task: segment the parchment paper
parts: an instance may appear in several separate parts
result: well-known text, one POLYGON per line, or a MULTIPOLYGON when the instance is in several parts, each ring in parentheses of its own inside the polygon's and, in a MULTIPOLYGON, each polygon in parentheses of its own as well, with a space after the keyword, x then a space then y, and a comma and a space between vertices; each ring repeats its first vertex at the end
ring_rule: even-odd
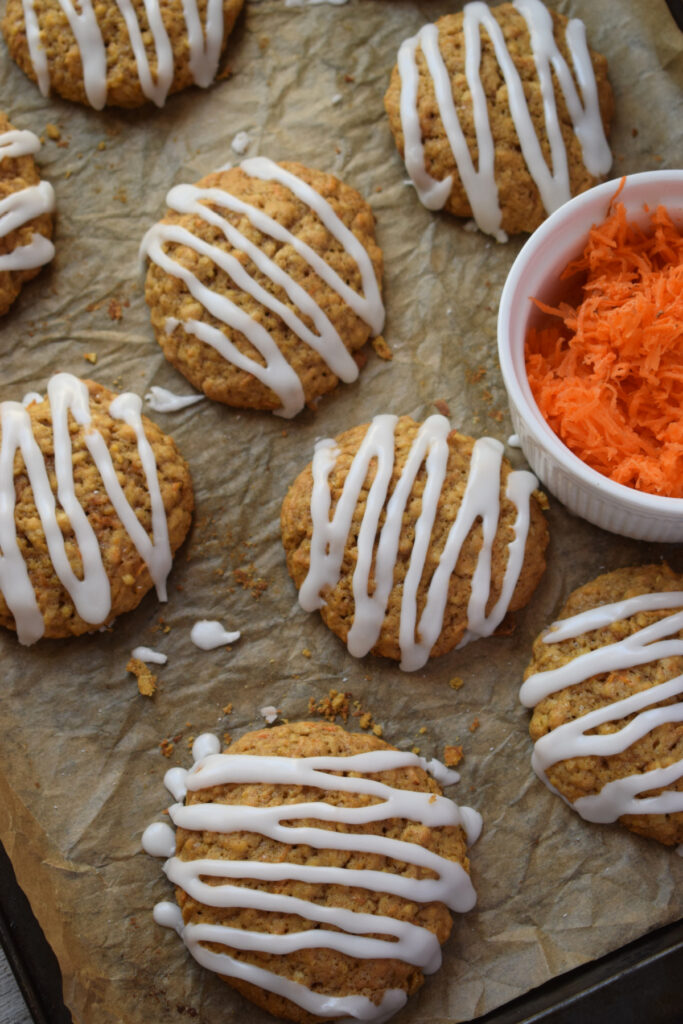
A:
MULTIPOLYGON (((189 765, 188 737, 204 731, 239 733, 264 724, 258 709, 271 703, 288 719, 307 718, 309 700, 342 689, 373 714, 390 743, 440 756, 445 744, 463 744, 462 780, 450 794, 484 814, 484 832, 470 854, 479 905, 457 921, 440 971, 396 1018, 397 1024, 454 1021, 475 1017, 559 974, 681 916, 682 858, 615 826, 588 825, 548 792, 531 772, 526 713, 516 696, 534 637, 553 617, 571 590, 603 570, 665 558, 682 572, 681 549, 620 539, 578 520, 551 498, 549 567, 541 586, 509 635, 479 641, 410 675, 380 659, 353 660, 319 620, 299 609, 279 541, 279 507, 287 485, 310 459, 314 441, 388 411, 423 418, 440 398, 449 404, 453 424, 469 433, 508 439, 511 429, 495 351, 496 311, 502 285, 523 238, 501 246, 450 218, 423 210, 409 186, 383 116, 382 98, 401 39, 459 4, 352 0, 345 6, 290 7, 268 0, 247 4, 227 53, 232 75, 207 91, 193 90, 138 113, 90 110, 41 97, 1 50, 0 103, 17 126, 43 133, 50 122, 62 132, 59 141, 46 138, 39 162, 58 193, 57 260, 28 287, 0 328, 2 398, 20 398, 26 390, 43 390, 52 372, 66 370, 142 394, 152 382, 186 394, 190 386, 163 360, 149 326, 136 255, 141 235, 163 212, 166 191, 238 158, 230 144, 238 130, 250 133, 248 154, 298 160, 337 173, 370 197, 386 262, 387 339, 395 355, 389 363, 371 353, 362 376, 292 422, 203 402, 181 413, 153 416, 177 441, 193 470, 197 508, 193 533, 177 557, 165 607, 151 595, 110 632, 22 649, 7 631, 0 636, 0 835, 63 970, 65 999, 77 1024, 163 1024, 195 1015, 205 1024, 268 1020, 191 960, 176 935, 153 924, 152 906, 171 894, 158 862, 140 851, 140 833, 170 802, 161 780, 170 763, 189 765), (133 647, 143 642, 169 654, 154 699, 142 698, 125 666, 133 647), (200 652, 190 643, 189 628, 198 618, 216 618, 243 635, 231 651, 200 652), (163 758, 159 743, 178 734, 171 758, 163 758)), ((577 0, 557 7, 586 21, 592 46, 608 56, 616 100, 614 174, 682 164, 683 41, 663 2, 577 0)))

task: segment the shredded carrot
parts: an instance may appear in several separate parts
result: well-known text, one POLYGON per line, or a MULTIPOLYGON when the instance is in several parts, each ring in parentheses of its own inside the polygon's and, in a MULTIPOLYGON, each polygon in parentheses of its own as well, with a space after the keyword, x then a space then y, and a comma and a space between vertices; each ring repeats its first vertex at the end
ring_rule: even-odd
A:
POLYGON ((603 223, 593 227, 582 256, 568 265, 560 277, 580 289, 583 298, 575 304, 562 300, 556 309, 534 299, 538 307, 552 318, 547 325, 529 331, 526 341, 526 366, 532 392, 542 414, 559 438, 588 465, 619 483, 658 495, 683 498, 683 237, 662 205, 650 214, 650 229, 645 231, 628 221, 623 204, 617 203, 603 223))

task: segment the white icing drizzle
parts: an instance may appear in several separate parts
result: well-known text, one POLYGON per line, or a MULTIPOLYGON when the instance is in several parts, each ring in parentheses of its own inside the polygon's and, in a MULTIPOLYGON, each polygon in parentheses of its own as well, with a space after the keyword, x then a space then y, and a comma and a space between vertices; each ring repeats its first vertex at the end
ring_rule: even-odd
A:
MULTIPOLYGON (((159 107, 163 106, 173 82, 174 68, 172 47, 163 22, 159 0, 143 0, 155 54, 156 76, 152 72, 145 48, 141 27, 131 0, 115 0, 126 25, 143 95, 159 107)), ((107 103, 107 51, 92 0, 79 0, 78 11, 71 0, 58 0, 74 35, 82 62, 84 86, 88 103, 98 111, 107 103)), ((195 84, 205 88, 211 84, 217 71, 223 37, 223 0, 208 0, 205 31, 201 26, 197 0, 182 0, 189 52, 189 65, 195 84)), ((41 93, 47 97, 50 90, 49 70, 34 0, 22 0, 29 52, 41 93)))
POLYGON ((154 649, 144 646, 138 646, 132 650, 131 655, 134 658, 146 663, 157 664, 166 664, 168 660, 167 655, 154 649))
POLYGON ((319 5, 325 3, 332 5, 341 5, 346 4, 349 0, 285 0, 285 7, 298 7, 319 5))
POLYGON ((239 165, 247 175, 283 184, 318 215, 325 227, 354 259, 360 271, 363 290, 362 296, 349 287, 322 257, 267 214, 220 188, 201 189, 193 185, 178 185, 166 196, 169 207, 179 213, 191 213, 219 229, 232 247, 245 253, 261 273, 284 291, 293 305, 313 321, 314 331, 305 324, 301 316, 259 284, 233 255, 205 242, 181 226, 158 223, 148 231, 141 245, 141 257, 147 257, 172 276, 179 278, 208 313, 230 329, 242 333, 265 361, 265 365, 241 353, 224 331, 196 319, 181 321, 169 317, 165 328, 170 334, 178 325, 218 351, 228 361, 256 377, 277 395, 283 407, 277 413, 291 418, 304 407, 304 392, 297 374, 285 360, 268 330, 228 299, 202 284, 194 274, 168 255, 163 246, 170 242, 188 246, 212 261, 230 276, 236 285, 278 316, 299 339, 319 354, 338 378, 349 383, 358 377, 358 367, 332 323, 308 292, 224 217, 206 204, 244 215, 259 232, 282 243, 291 245, 306 262, 377 334, 383 327, 384 311, 371 260, 362 244, 337 216, 328 202, 305 182, 266 158, 251 158, 239 165))
POLYGON ((439 49, 438 26, 428 24, 399 48, 398 65, 401 81, 400 114, 405 143, 405 165, 422 203, 431 210, 442 209, 451 193, 452 177, 437 181, 426 171, 418 108, 418 72, 415 52, 420 48, 433 81, 439 114, 478 228, 501 241, 506 241, 494 173, 495 145, 488 117, 486 97, 480 77, 481 46, 480 29, 487 31, 507 87, 510 110, 527 168, 537 186, 546 212, 551 213, 570 198, 568 163, 559 120, 550 68, 557 76, 588 171, 596 177, 606 174, 611 164, 611 155, 601 121, 597 90, 583 23, 573 18, 567 23, 566 40, 582 96, 577 91, 569 68, 554 41, 552 15, 539 0, 517 0, 513 5, 526 21, 544 103, 545 125, 550 148, 551 170, 545 160, 530 115, 521 79, 507 48, 501 28, 486 3, 480 2, 467 3, 464 8, 465 74, 472 99, 479 167, 475 168, 457 114, 449 75, 439 49))
POLYGON ((298 593, 301 606, 309 612, 324 606, 323 589, 336 587, 354 511, 372 459, 376 459, 376 470, 357 540, 358 554, 353 579, 355 614, 347 641, 349 652, 359 658, 368 653, 378 640, 392 587, 403 516, 418 472, 424 462, 427 475, 409 566, 403 585, 399 632, 402 670, 410 671, 423 667, 442 629, 450 580, 463 543, 478 517, 483 521, 483 541, 473 578, 468 610, 467 632, 461 643, 493 633, 505 615, 521 571, 529 522, 529 499, 538 482, 529 471, 510 472, 505 496, 516 506, 515 537, 508 549, 508 558, 500 597, 488 616, 485 611, 490 592, 491 550, 498 526, 502 443, 488 437, 475 441, 466 489, 440 560, 429 585, 426 604, 417 622, 417 594, 427 555, 438 503, 446 473, 450 424, 444 416, 432 415, 421 425, 393 494, 388 499, 388 488, 393 469, 395 416, 379 415, 372 422, 350 468, 332 518, 329 478, 338 454, 333 439, 317 442, 313 462, 312 533, 309 571, 298 593), (369 577, 374 558, 374 592, 369 595, 369 577), (379 521, 383 510, 386 516, 375 547, 379 521))
POLYGON ((191 632, 191 641, 202 650, 211 650, 224 645, 231 644, 239 640, 241 635, 239 631, 230 632, 225 630, 221 623, 215 620, 200 620, 193 625, 191 632))
POLYGON ((143 849, 152 856, 169 858, 174 855, 176 847, 174 830, 164 822, 154 822, 147 827, 143 834, 141 842, 143 849))
POLYGON ((150 572, 161 601, 166 599, 165 582, 172 562, 165 514, 153 451, 146 438, 140 414, 141 400, 137 395, 121 394, 110 404, 109 414, 116 419, 123 419, 135 432, 151 504, 153 541, 142 527, 119 482, 104 438, 91 424, 89 393, 84 382, 69 374, 61 373, 50 378, 47 396, 51 407, 54 450, 54 470, 57 482, 56 500, 52 491, 43 455, 34 437, 29 413, 19 402, 0 402, 0 423, 2 430, 0 457, 0 588, 15 620, 19 642, 30 645, 43 635, 44 625, 17 538, 15 520, 14 455, 21 452, 55 572, 72 599, 77 612, 88 623, 97 624, 105 621, 111 609, 111 591, 97 538, 75 494, 71 442, 67 417, 69 412, 85 433, 85 443, 97 468, 116 513, 150 572), (69 519, 83 563, 82 579, 77 577, 70 565, 58 519, 57 503, 69 519))
POLYGON ((29 392, 22 397, 21 404, 26 408, 35 402, 39 403, 44 400, 43 396, 37 392, 29 392))
MULTIPOLYGON (((42 181, 37 185, 32 185, 11 193, 0 200, 0 237, 5 237, 35 218, 53 211, 55 207, 55 193, 49 182, 42 181)), ((55 252, 53 242, 35 230, 29 244, 15 247, 12 251, 0 256, 0 271, 19 271, 40 267, 51 261, 55 252)), ((24 130, 11 129, 0 134, 0 160, 36 154, 40 148, 40 141, 34 133, 24 130)))
POLYGON ((165 783, 174 795, 231 783, 292 784, 332 791, 368 794, 380 802, 364 807, 341 807, 321 801, 269 807, 257 807, 208 803, 172 806, 168 812, 176 827, 217 832, 252 831, 290 845, 302 843, 318 848, 368 852, 431 869, 437 877, 418 880, 390 872, 259 861, 232 861, 209 858, 186 862, 176 856, 169 825, 154 823, 143 834, 143 849, 156 856, 169 856, 163 868, 169 880, 209 906, 254 908, 263 913, 295 913, 316 923, 319 927, 295 933, 272 934, 209 924, 184 924, 179 908, 166 901, 155 906, 154 921, 176 930, 200 964, 221 974, 240 978, 286 997, 309 1012, 328 1017, 384 1022, 405 1004, 406 996, 402 990, 388 990, 379 1007, 363 996, 332 997, 221 953, 210 952, 202 943, 215 942, 239 949, 281 954, 305 948, 331 948, 358 958, 398 957, 430 974, 438 969, 441 961, 440 943, 429 929, 390 917, 319 905, 306 899, 228 884, 230 879, 300 880, 310 884, 337 884, 390 893, 419 902, 441 901, 460 913, 471 909, 477 899, 468 875, 459 863, 443 858, 416 844, 377 835, 334 831, 303 826, 291 827, 291 823, 309 818, 345 825, 404 818, 431 826, 462 825, 470 843, 478 837, 482 818, 470 808, 460 808, 446 797, 394 788, 363 776, 425 762, 414 754, 390 750, 373 751, 348 757, 295 758, 218 754, 216 738, 199 736, 192 753, 201 759, 181 777, 166 773, 165 783), (360 777, 330 775, 336 771, 360 773, 360 777), (205 878, 220 878, 221 885, 209 885, 205 878), (368 938, 373 933, 387 938, 368 938))
POLYGON ((203 394, 187 395, 178 395, 164 388, 152 384, 145 396, 145 399, 151 408, 157 412, 173 412, 178 411, 202 401, 205 397, 203 394))
MULTIPOLYGON (((557 792, 547 778, 547 768, 564 759, 588 756, 602 758, 621 753, 656 727, 669 722, 683 722, 683 674, 558 726, 536 742, 532 759, 534 770, 550 789, 557 792), (636 717, 626 725, 610 734, 587 734, 604 723, 617 721, 632 715, 636 717), (677 703, 661 707, 651 706, 670 698, 679 698, 677 703)), ((525 706, 532 707, 550 694, 600 674, 650 663, 662 658, 683 656, 683 639, 675 635, 683 628, 683 610, 672 613, 623 639, 580 655, 559 668, 531 674, 521 687, 520 697, 525 706)), ((607 823, 629 814, 661 814, 683 812, 683 792, 665 790, 657 797, 640 797, 641 793, 670 785, 683 776, 683 764, 679 761, 665 767, 627 776, 607 783, 598 794, 579 798, 572 805, 587 821, 607 823)), ((683 607, 683 592, 645 593, 613 604, 600 606, 553 624, 544 639, 545 644, 574 638, 643 612, 683 607)))

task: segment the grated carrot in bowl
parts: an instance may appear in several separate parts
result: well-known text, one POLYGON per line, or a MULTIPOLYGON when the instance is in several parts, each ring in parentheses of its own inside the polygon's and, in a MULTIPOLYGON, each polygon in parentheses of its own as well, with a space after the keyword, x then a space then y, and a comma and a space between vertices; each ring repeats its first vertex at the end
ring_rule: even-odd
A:
POLYGON ((651 214, 648 231, 628 221, 624 205, 614 202, 606 221, 592 227, 583 254, 561 273, 578 301, 563 300, 554 308, 534 298, 536 305, 549 317, 548 323, 527 332, 525 352, 527 374, 535 401, 552 430, 585 463, 616 482, 657 495, 683 498, 683 235, 662 205, 651 214))

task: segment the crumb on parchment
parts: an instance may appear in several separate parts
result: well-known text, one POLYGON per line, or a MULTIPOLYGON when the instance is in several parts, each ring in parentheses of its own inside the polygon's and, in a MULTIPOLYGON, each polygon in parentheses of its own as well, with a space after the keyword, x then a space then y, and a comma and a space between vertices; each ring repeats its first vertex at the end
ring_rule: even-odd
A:
POLYGON ((126 671, 131 673, 136 677, 139 691, 142 696, 152 697, 156 691, 157 677, 145 663, 137 658, 130 658, 126 666, 126 671))
POLYGON ((455 768, 462 760, 464 755, 462 745, 449 745, 444 748, 443 755, 443 763, 448 767, 455 768))

